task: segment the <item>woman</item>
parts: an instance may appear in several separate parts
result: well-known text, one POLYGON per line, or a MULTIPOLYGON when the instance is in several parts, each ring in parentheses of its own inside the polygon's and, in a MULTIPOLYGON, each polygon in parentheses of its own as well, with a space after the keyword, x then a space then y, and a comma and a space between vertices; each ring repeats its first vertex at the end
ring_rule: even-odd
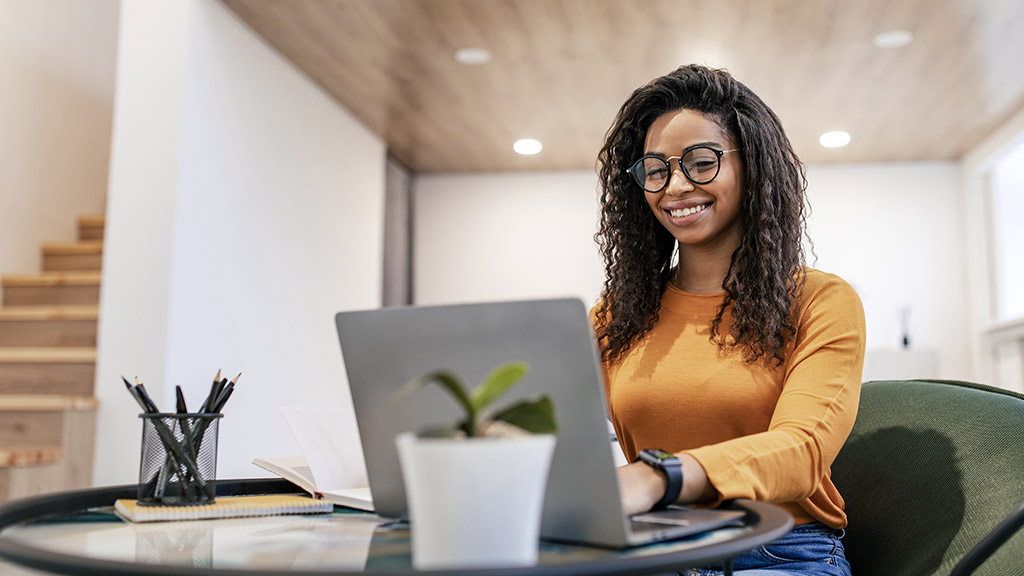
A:
POLYGON ((674 502, 713 505, 725 499, 748 498, 777 504, 793 515, 797 527, 780 541, 733 560, 735 570, 766 570, 772 574, 850 574, 840 539, 847 521, 842 498, 830 479, 830 466, 849 433, 856 415, 865 343, 863 310, 854 289, 838 277, 804 267, 805 175, 777 117, 755 94, 724 71, 687 65, 636 90, 620 109, 598 157, 602 212, 598 237, 607 273, 601 301, 592 312, 606 372, 606 389, 612 422, 629 464, 619 469, 624 507, 632 514, 674 502))

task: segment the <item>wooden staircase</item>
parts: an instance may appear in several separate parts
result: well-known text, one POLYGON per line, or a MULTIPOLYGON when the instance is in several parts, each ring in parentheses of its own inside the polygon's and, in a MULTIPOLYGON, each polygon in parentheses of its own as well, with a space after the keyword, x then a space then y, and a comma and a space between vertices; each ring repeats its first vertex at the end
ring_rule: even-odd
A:
POLYGON ((78 221, 78 242, 42 245, 42 272, 34 275, 6 275, 2 277, 2 305, 0 309, 0 501, 49 492, 88 487, 91 482, 97 403, 93 393, 96 355, 96 342, 103 241, 104 217, 80 217, 78 221))

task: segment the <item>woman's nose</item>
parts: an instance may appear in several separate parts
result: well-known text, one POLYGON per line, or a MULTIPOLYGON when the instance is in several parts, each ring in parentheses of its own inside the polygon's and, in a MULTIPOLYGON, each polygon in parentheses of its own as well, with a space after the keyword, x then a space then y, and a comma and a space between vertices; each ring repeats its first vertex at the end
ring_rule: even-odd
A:
POLYGON ((686 176, 682 169, 677 164, 675 169, 670 171, 670 178, 666 188, 666 193, 673 194, 682 194, 694 190, 694 186, 686 176))

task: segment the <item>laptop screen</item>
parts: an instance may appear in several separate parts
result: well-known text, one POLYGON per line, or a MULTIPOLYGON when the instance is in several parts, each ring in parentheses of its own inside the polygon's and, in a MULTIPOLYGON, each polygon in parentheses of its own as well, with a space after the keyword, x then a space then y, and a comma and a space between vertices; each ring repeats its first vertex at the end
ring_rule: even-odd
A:
POLYGON ((416 431, 456 421, 462 413, 448 393, 431 385, 400 401, 393 400, 393 392, 410 380, 440 368, 454 372, 470 387, 477 385, 495 366, 512 361, 526 362, 530 371, 498 403, 547 393, 553 400, 560 429, 547 487, 541 535, 550 538, 621 544, 624 529, 612 445, 608 442, 607 411, 597 352, 585 306, 578 298, 426 307, 393 308, 337 313, 336 324, 366 461, 369 483, 378 515, 406 518, 406 504, 394 437, 401 432, 416 431))

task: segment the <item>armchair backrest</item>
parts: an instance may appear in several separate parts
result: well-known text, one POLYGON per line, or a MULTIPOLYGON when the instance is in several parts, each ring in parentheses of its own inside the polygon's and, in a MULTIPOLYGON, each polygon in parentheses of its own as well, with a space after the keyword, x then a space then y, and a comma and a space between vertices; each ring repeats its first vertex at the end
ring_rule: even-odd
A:
MULTIPOLYGON (((851 435, 831 469, 834 482, 845 500, 849 522, 844 543, 855 576, 918 576, 947 575, 969 549, 1024 500, 1024 395, 972 383, 945 381, 876 381, 863 384, 859 412, 851 435)), ((1017 533, 975 572, 980 575, 1024 575, 1024 533, 1017 533)))

